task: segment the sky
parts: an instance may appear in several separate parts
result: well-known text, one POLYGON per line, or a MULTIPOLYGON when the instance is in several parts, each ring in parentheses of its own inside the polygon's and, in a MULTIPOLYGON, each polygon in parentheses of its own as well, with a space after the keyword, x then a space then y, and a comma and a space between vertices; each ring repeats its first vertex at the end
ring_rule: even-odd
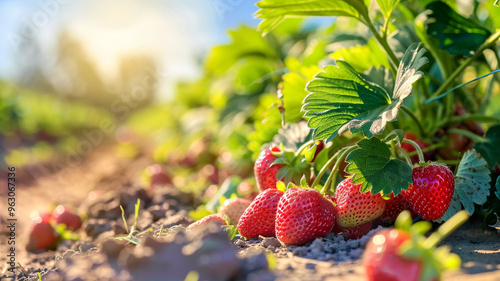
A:
POLYGON ((93 60, 98 62, 99 71, 106 77, 112 77, 115 73, 118 59, 124 54, 138 52, 146 52, 152 54, 160 60, 159 71, 167 76, 167 84, 178 79, 196 77, 200 74, 199 59, 212 45, 228 42, 227 29, 236 27, 241 24, 256 26, 259 22, 252 16, 256 10, 255 1, 241 0, 71 0, 0 0, 0 79, 15 80, 23 75, 16 66, 23 54, 18 48, 21 43, 37 42, 41 47, 42 56, 49 69, 55 58, 55 41, 61 30, 67 30, 73 36, 84 42, 85 50, 93 60))

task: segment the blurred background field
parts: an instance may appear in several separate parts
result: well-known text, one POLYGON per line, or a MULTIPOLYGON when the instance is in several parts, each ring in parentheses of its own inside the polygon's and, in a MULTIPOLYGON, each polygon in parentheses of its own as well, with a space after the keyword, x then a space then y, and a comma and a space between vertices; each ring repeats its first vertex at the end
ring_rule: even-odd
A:
MULTIPOLYGON (((305 85, 322 67, 340 58, 353 62, 353 67, 360 72, 368 71, 369 67, 389 66, 389 62, 366 28, 347 18, 288 19, 264 38, 256 28, 259 20, 252 18, 257 9, 253 1, 233 0, 146 1, 118 0, 87 1, 69 0, 15 1, 2 0, 0 4, 0 150, 2 166, 13 165, 20 168, 43 164, 48 172, 55 173, 68 166, 76 166, 101 145, 110 145, 108 157, 133 158, 142 153, 151 157, 151 161, 167 165, 173 172, 177 186, 195 185, 205 189, 208 183, 220 184, 230 175, 253 181, 253 162, 263 147, 271 142, 285 123, 293 124, 302 119, 302 100, 306 96, 305 85), (285 85, 284 94, 279 90, 285 85)), ((474 92, 477 99, 492 98, 486 107, 472 110, 500 117, 498 80, 485 79, 469 86, 463 91, 474 92)), ((411 21, 400 35, 395 35, 394 49, 399 56, 408 44, 418 41, 411 21)), ((495 65, 494 54, 485 52, 486 65, 467 69, 461 80, 466 81, 489 72, 488 65, 495 65)), ((286 130, 280 140, 294 138, 292 130, 286 130)), ((468 13, 467 2, 455 6, 463 13, 468 13)), ((339 138, 332 144, 333 148, 344 143, 347 139, 339 138)), ((497 27, 496 17, 485 24, 497 27)), ((416 1, 408 1, 417 6, 424 5, 416 1)))

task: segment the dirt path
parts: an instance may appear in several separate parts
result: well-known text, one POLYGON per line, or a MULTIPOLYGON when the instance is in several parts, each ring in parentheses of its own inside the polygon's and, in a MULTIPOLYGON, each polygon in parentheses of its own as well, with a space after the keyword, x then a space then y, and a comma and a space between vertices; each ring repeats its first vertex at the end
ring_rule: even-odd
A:
MULTIPOLYGON (((27 238, 27 233, 30 222, 30 213, 34 210, 41 212, 51 211, 55 205, 62 204, 77 208, 87 197, 92 190, 107 190, 118 189, 137 184, 138 176, 144 167, 150 164, 152 160, 148 158, 146 152, 141 152, 134 159, 118 157, 115 152, 115 147, 113 143, 109 143, 96 148, 88 157, 70 166, 59 163, 65 167, 56 173, 47 173, 32 180, 34 172, 30 172, 25 169, 18 170, 16 177, 17 181, 16 196, 17 239, 20 245, 24 245, 27 238)), ((7 207, 4 193, 0 204, 1 215, 5 215, 7 207)), ((30 171, 44 171, 38 167, 30 171)), ((24 256, 24 251, 20 251, 20 258, 24 256)), ((53 167, 44 165, 50 171, 53 167)))

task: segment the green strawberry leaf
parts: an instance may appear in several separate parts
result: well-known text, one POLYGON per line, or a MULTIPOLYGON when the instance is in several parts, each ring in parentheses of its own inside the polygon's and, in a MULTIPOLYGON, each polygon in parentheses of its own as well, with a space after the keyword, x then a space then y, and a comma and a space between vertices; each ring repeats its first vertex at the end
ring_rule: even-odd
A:
POLYGON ((383 66, 376 68, 372 66, 368 70, 361 74, 360 74, 365 80, 369 80, 374 83, 380 86, 388 92, 388 93, 393 92, 394 84, 394 80, 391 71, 383 66))
POLYGON ((500 149, 498 149, 500 146, 500 123, 489 128, 486 133, 485 138, 489 140, 486 142, 479 142, 474 144, 474 149, 481 154, 481 155, 488 163, 488 165, 491 170, 495 170, 495 167, 500 167, 500 149))
POLYGON ((285 18, 290 17, 315 16, 345 16, 360 19, 360 13, 366 15, 367 13, 367 9, 364 1, 360 0, 289 0, 285 1, 281 0, 262 0, 257 3, 257 5, 260 9, 255 13, 256 17, 262 20, 258 27, 259 30, 266 34, 268 33, 282 22, 285 18))
POLYGON ((445 221, 447 220, 460 211, 463 205, 468 214, 473 215, 475 208, 474 204, 482 205, 486 202, 491 188, 490 182, 491 180, 487 162, 474 150, 469 150, 464 155, 457 168, 457 172, 455 176, 455 189, 450 206, 443 217, 441 219, 445 221))
POLYGON ((365 136, 371 137, 382 132, 387 123, 396 119, 399 109, 403 102, 412 92, 412 84, 424 75, 418 69, 429 61, 423 56, 425 49, 419 49, 419 44, 413 44, 408 48, 399 66, 392 97, 380 86, 367 81, 360 75, 347 63, 343 61, 337 61, 337 66, 326 66, 324 71, 317 74, 313 80, 308 83, 307 90, 311 93, 304 100, 303 110, 307 112, 304 117, 309 118, 308 126, 313 129, 314 139, 324 139, 328 141, 348 130, 352 133, 363 132, 365 136))
POLYGON ((389 147, 386 143, 376 138, 360 140, 357 144, 358 149, 354 150, 347 156, 346 160, 349 164, 346 168, 346 172, 353 175, 352 180, 352 184, 361 184, 360 190, 362 193, 370 191, 374 194, 381 192, 384 194, 390 194, 392 191, 396 197, 402 190, 406 190, 412 182, 412 169, 410 165, 405 162, 398 159, 391 159, 391 155, 389 147))
POLYGON ((400 146, 402 142, 404 139, 405 132, 403 130, 399 129, 396 129, 392 131, 384 138, 384 140, 386 143, 390 143, 391 141, 395 140, 397 145, 400 146))
POLYGON ((384 16, 384 18, 389 19, 396 6, 400 1, 401 0, 377 0, 377 2, 384 16))
POLYGON ((430 22, 428 25, 427 31, 429 35, 439 40, 439 47, 444 50, 448 51, 451 55, 460 54, 469 57, 473 56, 475 51, 484 43, 491 34, 488 30, 484 28, 473 20, 465 18, 456 12, 444 2, 437 1, 429 4, 426 8, 431 10, 432 12, 429 16, 430 22))

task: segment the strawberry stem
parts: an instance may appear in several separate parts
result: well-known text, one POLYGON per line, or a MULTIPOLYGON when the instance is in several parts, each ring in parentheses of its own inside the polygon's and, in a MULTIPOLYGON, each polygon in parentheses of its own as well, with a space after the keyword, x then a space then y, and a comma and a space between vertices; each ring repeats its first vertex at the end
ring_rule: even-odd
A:
POLYGON ((424 241, 424 246, 429 249, 434 247, 445 238, 459 227, 465 222, 467 221, 470 216, 464 209, 456 214, 447 221, 442 225, 432 234, 424 241))
POLYGON ((327 179, 327 180, 321 191, 321 194, 325 194, 328 187, 333 179, 334 178, 335 178, 338 173, 338 171, 340 164, 343 160, 352 150, 357 149, 357 146, 352 146, 347 148, 346 148, 338 158, 332 170, 332 172, 327 179))
POLYGON ((339 155, 341 153, 346 150, 357 146, 349 146, 338 150, 325 164, 322 168, 317 176, 311 185, 311 188, 313 188, 317 185, 325 173, 328 168, 339 155))
POLYGON ((405 150, 400 147, 398 147, 398 150, 400 154, 404 157, 406 161, 409 165, 413 165, 413 164, 409 155, 405 150))
MULTIPOLYGON (((447 145, 445 142, 441 142, 429 146, 425 148, 421 149, 423 153, 429 152, 435 150, 439 148, 441 148, 447 145)), ((418 153, 417 151, 413 151, 408 153, 407 153, 409 157, 416 155, 418 155, 418 153)))
POLYGON ((299 155, 307 148, 312 144, 316 142, 313 140, 309 140, 309 141, 305 143, 299 148, 298 149, 296 153, 295 152, 295 156, 298 156, 299 155))
POLYGON ((472 140, 477 143, 486 142, 490 141, 488 139, 478 135, 466 130, 455 128, 453 128, 448 130, 448 133, 452 133, 462 135, 472 140))
POLYGON ((423 153, 420 147, 415 141, 407 139, 404 139, 403 142, 411 144, 414 147, 418 154, 419 158, 419 163, 424 163, 425 161, 423 154, 423 153))

